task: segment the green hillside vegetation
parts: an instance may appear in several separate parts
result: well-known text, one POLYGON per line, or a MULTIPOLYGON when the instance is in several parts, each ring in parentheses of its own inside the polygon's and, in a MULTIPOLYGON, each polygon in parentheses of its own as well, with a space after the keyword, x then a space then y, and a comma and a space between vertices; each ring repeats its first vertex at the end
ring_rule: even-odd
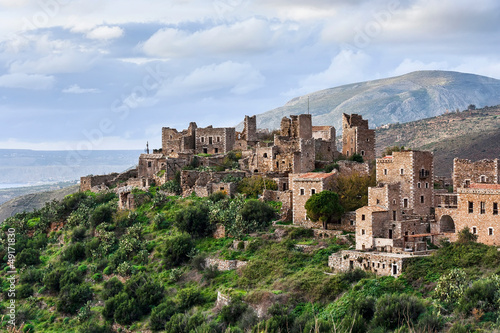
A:
MULTIPOLYGON (((268 204, 241 196, 230 198, 219 192, 208 198, 190 197, 166 197, 158 187, 151 187, 148 192, 134 191, 140 206, 134 211, 118 211, 116 194, 75 193, 58 202, 54 201, 34 212, 18 214, 6 221, 2 227, 1 268, 0 280, 3 296, 0 307, 3 314, 7 313, 8 298, 7 233, 10 228, 15 228, 16 265, 19 276, 16 292, 16 318, 19 325, 24 323, 23 332, 64 332, 161 331, 174 333, 219 332, 427 332, 448 331, 452 332, 491 331, 500 328, 499 312, 500 296, 500 253, 495 248, 473 242, 466 232, 460 243, 452 244, 446 243, 431 257, 421 259, 409 266, 401 278, 379 277, 357 270, 333 275, 327 265, 329 254, 352 247, 352 235, 335 238, 313 239, 312 230, 271 225, 277 203, 268 204), (237 270, 219 271, 216 267, 204 265, 207 257, 229 260, 248 261, 247 265, 237 270), (210 236, 217 223, 224 225, 233 238, 214 239, 210 236), (232 299, 227 306, 215 307, 218 291, 232 299)), ((8 320, 4 317, 1 329, 6 330, 8 320)))
POLYGON ((380 156, 385 147, 396 145, 409 148, 433 151, 435 171, 437 175, 447 176, 451 175, 454 157, 476 160, 487 158, 498 158, 500 154, 500 115, 500 106, 496 106, 473 110, 467 110, 459 112, 452 112, 435 117, 402 124, 393 124, 385 128, 376 129, 377 156, 380 156))

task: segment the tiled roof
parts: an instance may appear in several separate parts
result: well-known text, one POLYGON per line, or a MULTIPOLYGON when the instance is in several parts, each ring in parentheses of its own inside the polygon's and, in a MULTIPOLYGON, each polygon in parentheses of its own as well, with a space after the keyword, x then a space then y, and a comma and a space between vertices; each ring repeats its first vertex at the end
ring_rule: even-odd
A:
POLYGON ((316 173, 312 172, 310 173, 298 174, 296 178, 305 179, 324 179, 329 177, 333 175, 333 173, 316 173))

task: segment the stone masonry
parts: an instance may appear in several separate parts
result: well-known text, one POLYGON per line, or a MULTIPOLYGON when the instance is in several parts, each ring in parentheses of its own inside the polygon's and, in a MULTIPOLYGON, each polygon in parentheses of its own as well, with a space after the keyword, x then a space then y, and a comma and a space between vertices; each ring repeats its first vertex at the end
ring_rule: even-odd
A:
POLYGON ((367 161, 375 159, 375 131, 368 128, 368 121, 363 119, 361 115, 353 114, 350 115, 343 113, 342 132, 342 151, 343 155, 349 157, 355 154, 359 154, 367 161))
POLYGON ((499 165, 500 161, 499 159, 485 159, 473 162, 469 160, 455 158, 453 162, 453 188, 455 192, 461 187, 465 187, 472 183, 500 184, 500 169, 499 165))

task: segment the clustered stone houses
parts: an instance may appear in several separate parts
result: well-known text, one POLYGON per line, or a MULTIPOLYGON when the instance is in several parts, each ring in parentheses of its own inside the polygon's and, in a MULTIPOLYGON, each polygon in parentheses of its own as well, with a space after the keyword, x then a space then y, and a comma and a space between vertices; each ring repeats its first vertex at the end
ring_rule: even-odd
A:
MULTIPOLYGON (((167 127, 162 128, 162 148, 140 155, 137 168, 122 174, 81 177, 81 191, 91 190, 96 191, 106 190, 113 186, 119 195, 119 207, 123 209, 132 209, 135 205, 132 192, 133 188, 146 188, 153 184, 160 185, 175 178, 176 172, 181 172, 182 196, 188 196, 194 193, 199 196, 206 196, 219 191, 232 195, 236 193, 237 185, 231 180, 258 175, 274 180, 278 186, 278 190, 265 190, 261 199, 282 202, 282 220, 293 220, 294 224, 309 227, 321 227, 320 223, 314 223, 308 219, 304 206, 312 194, 332 189, 332 181, 337 175, 352 173, 369 174, 369 164, 349 161, 339 161, 339 168, 329 173, 312 172, 317 168, 321 168, 335 160, 339 155, 336 143, 336 129, 332 126, 312 126, 311 114, 302 114, 282 118, 279 132, 270 139, 269 132, 257 130, 256 117, 245 116, 243 132, 237 132, 235 128, 199 128, 195 122, 190 123, 187 129, 182 131, 167 127), (221 166, 230 151, 240 151, 242 157, 238 162, 239 166, 238 170, 218 171, 209 168, 192 170, 186 170, 185 166, 192 165, 194 158, 199 166, 214 167, 221 166)), ((368 122, 354 114, 343 116, 345 132, 348 141, 356 143, 349 148, 350 154, 360 154, 368 161, 375 156, 374 147, 374 130, 368 130, 368 122)), ((348 214, 334 227, 354 232, 354 216, 348 214)))
POLYGON ((334 126, 312 126, 311 114, 301 114, 283 118, 278 133, 269 141, 269 133, 257 129, 255 116, 245 116, 243 131, 238 133, 235 128, 199 128, 193 121, 186 130, 180 131, 167 127, 162 128, 162 148, 139 156, 138 167, 121 174, 81 177, 81 190, 101 191, 114 187, 119 196, 119 208, 132 210, 135 205, 132 188, 146 188, 153 184, 160 185, 175 178, 176 172, 181 172, 182 195, 207 196, 218 191, 231 195, 236 193, 235 179, 260 175, 275 181, 278 186, 278 190, 264 190, 262 200, 282 201, 281 219, 292 220, 294 225, 318 229, 322 228, 321 223, 309 221, 304 205, 313 194, 333 189, 333 180, 340 175, 354 173, 369 174, 370 162, 375 160, 377 186, 368 189, 368 205, 353 212, 347 212, 338 224, 331 225, 333 229, 355 232, 355 249, 332 254, 329 258, 329 266, 338 271, 360 268, 384 275, 398 276, 410 260, 428 254, 427 245, 443 238, 455 241, 459 231, 466 227, 478 236, 478 241, 489 245, 500 245, 500 218, 497 210, 500 199, 500 168, 498 159, 473 162, 455 158, 452 178, 453 192, 433 189, 435 183, 444 184, 444 180, 434 175, 433 153, 425 151, 405 150, 375 159, 375 130, 369 129, 368 121, 356 114, 343 114, 342 154, 348 157, 358 153, 366 162, 338 161, 338 168, 329 173, 312 172, 329 164, 339 156, 336 146, 336 132, 334 126), (230 151, 241 151, 238 170, 214 171, 210 169, 184 170, 196 160, 198 165, 206 167, 220 167, 230 151))

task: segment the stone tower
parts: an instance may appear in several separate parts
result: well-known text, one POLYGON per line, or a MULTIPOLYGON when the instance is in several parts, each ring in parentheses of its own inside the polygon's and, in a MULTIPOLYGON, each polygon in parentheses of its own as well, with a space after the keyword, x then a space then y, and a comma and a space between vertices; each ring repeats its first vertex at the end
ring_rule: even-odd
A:
POLYGON ((375 131, 368 128, 368 121, 363 119, 361 115, 355 114, 350 115, 343 113, 343 122, 342 127, 343 131, 342 138, 343 141, 342 150, 343 155, 350 157, 355 154, 361 155, 365 161, 374 160, 375 158, 375 131))

